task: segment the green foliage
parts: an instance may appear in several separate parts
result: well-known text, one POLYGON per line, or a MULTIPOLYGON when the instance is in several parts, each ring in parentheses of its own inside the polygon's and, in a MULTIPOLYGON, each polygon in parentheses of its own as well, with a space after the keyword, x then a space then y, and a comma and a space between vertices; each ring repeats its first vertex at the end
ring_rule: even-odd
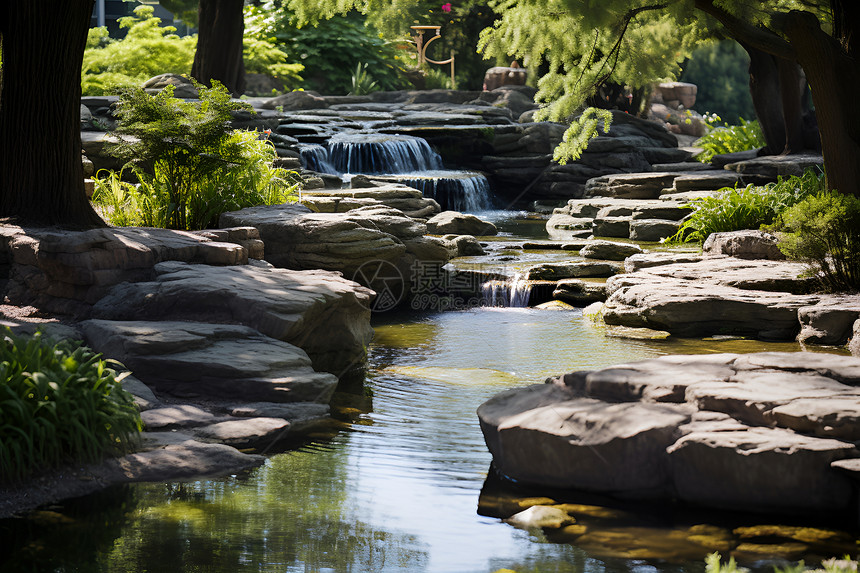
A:
MULTIPOLYGON (((697 155, 696 159, 704 163, 709 163, 715 155, 759 148, 766 145, 762 131, 758 121, 747 121, 741 118, 739 125, 730 125, 726 124, 712 129, 704 136, 696 141, 693 145, 703 148, 702 152, 697 155)), ((713 115, 710 117, 719 122, 720 116, 713 115)))
MULTIPOLYGON (((190 74, 197 42, 196 36, 179 37, 175 33, 177 28, 160 26, 161 20, 153 15, 153 6, 141 5, 134 9, 134 16, 119 19, 120 26, 129 30, 123 40, 111 40, 106 28, 93 28, 89 30, 82 70, 82 90, 84 95, 103 95, 113 93, 118 89, 139 86, 149 78, 163 73, 190 74)), ((246 71, 268 75, 282 81, 286 89, 292 89, 301 85, 302 64, 288 62, 288 55, 276 46, 273 38, 255 33, 253 27, 243 40, 243 55, 246 71)))
POLYGON ((0 482, 20 479, 35 472, 67 462, 92 462, 107 454, 120 453, 129 450, 142 425, 132 397, 121 388, 120 377, 99 355, 78 343, 67 341, 55 343, 37 333, 31 337, 17 336, 5 327, 0 344, 0 482))
POLYGON ((779 224, 775 227, 781 230, 779 247, 790 259, 802 261, 811 267, 811 275, 817 277, 826 291, 860 291, 860 198, 831 191, 811 195, 782 213, 779 224))
MULTIPOLYGON (((834 558, 822 561, 820 568, 815 569, 807 568, 805 564, 802 560, 795 564, 790 564, 782 568, 774 565, 774 573, 857 573, 858 569, 858 562, 850 558, 850 556, 846 556, 841 560, 834 558)), ((739 566, 731 556, 727 563, 722 563, 720 554, 716 552, 708 555, 705 559, 705 573, 747 573, 749 569, 739 566)))
POLYGON ((278 204, 290 201, 297 187, 291 172, 272 166, 277 153, 269 142, 260 140, 256 132, 228 129, 233 110, 251 110, 247 104, 231 100, 230 93, 216 81, 211 89, 199 85, 200 102, 187 102, 173 97, 170 87, 153 97, 139 89, 124 90, 117 107, 119 142, 112 147, 112 153, 126 161, 141 183, 137 186, 123 182, 117 173, 96 178, 96 192, 93 199, 108 221, 116 225, 134 225, 193 230, 214 227, 221 213, 261 204, 278 204))
POLYGON ((762 186, 749 185, 744 189, 726 188, 716 195, 691 201, 687 206, 694 211, 683 224, 675 235, 666 239, 666 243, 703 242, 711 233, 750 229, 757 229, 765 225, 773 224, 783 212, 807 198, 820 192, 824 187, 824 175, 817 175, 809 169, 801 178, 795 176, 762 186))
MULTIPOLYGON (((418 63, 411 58, 416 49, 405 42, 415 34, 409 27, 415 25, 441 25, 441 38, 433 43, 426 54, 433 60, 448 60, 451 51, 455 51, 455 70, 458 89, 481 90, 484 73, 490 66, 476 50, 477 40, 482 29, 492 25, 497 15, 486 0, 465 0, 450 3, 450 12, 442 10, 443 0, 288 0, 287 4, 295 15, 295 21, 300 25, 314 24, 355 10, 361 12, 371 26, 383 33, 386 38, 404 40, 400 43, 407 49, 403 54, 409 56, 412 68, 418 63)), ((448 66, 428 65, 426 71, 444 69, 448 66)), ((500 58, 499 64, 508 65, 509 59, 506 55, 500 58)))
POLYGON ((246 34, 243 41, 243 58, 246 72, 268 75, 282 82, 286 90, 291 90, 300 87, 304 81, 300 73, 305 69, 302 64, 288 62, 286 53, 279 49, 275 44, 273 38, 265 38, 246 34))
POLYGON ((377 83, 371 79, 367 72, 367 63, 358 63, 352 76, 351 85, 351 89, 348 95, 365 95, 378 90, 377 83))
POLYGON ((283 6, 270 1, 258 7, 251 6, 246 9, 246 21, 252 35, 269 38, 281 49, 290 54, 305 67, 305 77, 304 88, 331 94, 347 94, 352 86, 352 77, 358 64, 365 64, 370 81, 376 82, 380 90, 398 89, 405 86, 398 51, 394 45, 383 40, 380 34, 359 14, 354 12, 311 24, 299 24, 293 13, 283 6))
POLYGON ((109 38, 106 28, 93 28, 89 31, 82 69, 82 90, 84 95, 103 95, 111 93, 118 88, 138 86, 151 77, 164 73, 186 74, 190 72, 196 46, 196 37, 181 38, 174 34, 176 28, 160 26, 161 20, 153 15, 153 6, 141 5, 134 9, 134 16, 119 19, 120 26, 129 30, 124 40, 113 41, 109 38))
POLYGON ((742 117, 755 117, 755 112, 749 90, 749 77, 748 73, 749 57, 744 49, 734 40, 723 40, 704 45, 694 50, 685 64, 679 81, 694 83, 698 86, 695 106, 697 110, 717 114, 730 124, 739 124, 742 117))
POLYGON ((747 573, 749 570, 743 567, 738 566, 733 556, 731 557, 727 563, 722 563, 720 554, 717 551, 706 556, 705 561, 705 573, 747 573))
POLYGON ((611 127, 612 113, 607 110, 590 107, 585 110, 570 126, 564 133, 562 143, 555 149, 553 158, 557 163, 564 164, 570 160, 577 160, 586 148, 592 137, 596 136, 601 122, 603 123, 603 133, 608 133, 611 127))

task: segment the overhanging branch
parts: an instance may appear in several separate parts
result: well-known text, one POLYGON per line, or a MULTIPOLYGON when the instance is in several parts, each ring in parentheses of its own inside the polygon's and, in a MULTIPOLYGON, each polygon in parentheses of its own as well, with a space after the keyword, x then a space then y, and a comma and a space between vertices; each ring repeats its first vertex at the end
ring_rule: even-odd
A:
POLYGON ((713 0, 695 0, 695 7, 713 17, 723 25, 732 37, 762 51, 776 56, 794 61, 796 57, 794 48, 777 34, 770 30, 757 27, 743 21, 714 5, 713 0))

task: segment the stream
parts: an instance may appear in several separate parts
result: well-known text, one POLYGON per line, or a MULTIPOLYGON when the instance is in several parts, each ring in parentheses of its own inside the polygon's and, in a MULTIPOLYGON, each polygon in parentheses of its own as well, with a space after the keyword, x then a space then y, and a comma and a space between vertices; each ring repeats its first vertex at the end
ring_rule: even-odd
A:
MULTIPOLYGON (((336 422, 246 474, 184 483, 154 483, 125 486, 36 511, 20 519, 0 521, 0 571, 127 572, 278 572, 282 573, 401 572, 632 572, 703 572, 703 557, 715 549, 734 553, 748 565, 765 572, 781 560, 806 558, 808 562, 856 550, 856 534, 804 520, 779 519, 607 500, 573 492, 559 493, 553 500, 574 505, 577 525, 553 534, 515 529, 498 518, 530 505, 527 499, 538 494, 497 482, 475 413, 478 404, 505 389, 543 381, 548 376, 667 354, 801 350, 796 344, 733 340, 637 340, 610 338, 578 310, 552 311, 527 308, 475 308, 470 310, 432 313, 377 313, 364 392, 335 394, 336 422)), ((501 221, 501 242, 516 238, 515 229, 524 230, 527 239, 541 234, 535 221, 501 221)), ((550 260, 560 252, 526 252, 534 260, 550 260)))

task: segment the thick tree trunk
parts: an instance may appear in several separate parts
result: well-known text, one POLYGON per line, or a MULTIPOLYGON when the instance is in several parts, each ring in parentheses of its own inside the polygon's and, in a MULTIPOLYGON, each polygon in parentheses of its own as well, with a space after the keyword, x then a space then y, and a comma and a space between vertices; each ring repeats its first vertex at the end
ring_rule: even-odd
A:
POLYGON ((765 155, 798 153, 811 146, 806 145, 804 139, 803 104, 803 74, 797 63, 763 52, 740 40, 740 43, 750 56, 749 74, 750 78, 750 92, 759 122, 767 145, 761 152, 765 155))
POLYGON ((243 60, 243 37, 244 33, 243 0, 199 0, 199 24, 198 43, 192 68, 191 75, 203 84, 210 85, 212 80, 220 81, 233 95, 239 97, 245 90, 245 72, 243 60))
POLYGON ((0 35, 3 53, 3 79, 0 94, 0 217, 12 218, 21 223, 56 224, 79 228, 105 226, 86 197, 81 157, 80 123, 81 69, 84 49, 94 0, 66 0, 60 10, 53 0, 28 0, 0 2, 0 35))
POLYGON ((846 34, 845 38, 835 38, 822 31, 816 18, 809 13, 793 11, 784 30, 790 42, 795 47, 798 60, 805 71, 812 91, 820 133, 829 189, 835 189, 843 193, 860 195, 860 107, 857 103, 857 95, 860 91, 860 62, 850 55, 853 51, 851 40, 860 33, 860 19, 855 17, 854 21, 859 26, 846 34))

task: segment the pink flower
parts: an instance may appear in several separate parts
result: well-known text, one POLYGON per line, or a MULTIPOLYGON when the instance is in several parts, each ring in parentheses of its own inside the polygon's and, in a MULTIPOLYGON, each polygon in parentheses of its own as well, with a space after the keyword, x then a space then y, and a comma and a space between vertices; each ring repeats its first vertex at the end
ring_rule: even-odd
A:
POLYGON ((452 6, 452 4, 450 3, 446 3, 441 6, 442 11, 447 13, 451 12, 452 6))

